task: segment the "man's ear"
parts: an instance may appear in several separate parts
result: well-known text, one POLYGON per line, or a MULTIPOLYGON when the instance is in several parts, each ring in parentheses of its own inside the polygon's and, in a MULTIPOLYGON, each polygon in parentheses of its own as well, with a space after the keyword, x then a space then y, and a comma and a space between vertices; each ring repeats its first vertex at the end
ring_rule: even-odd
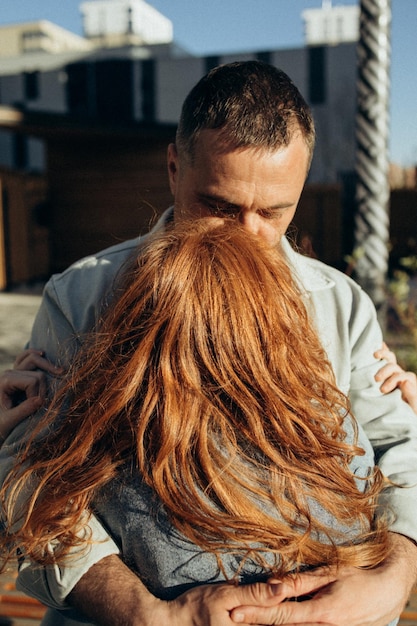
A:
POLYGON ((179 167, 178 151, 175 143, 169 143, 167 151, 167 158, 168 176, 170 188, 172 195, 175 196, 176 189, 178 177, 179 167))

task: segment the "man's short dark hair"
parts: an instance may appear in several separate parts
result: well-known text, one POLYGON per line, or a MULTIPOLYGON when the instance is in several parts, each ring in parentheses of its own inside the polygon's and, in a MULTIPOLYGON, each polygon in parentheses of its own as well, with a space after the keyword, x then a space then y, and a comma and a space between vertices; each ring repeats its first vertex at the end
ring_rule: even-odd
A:
POLYGON ((282 70, 260 61, 253 60, 222 65, 213 69, 198 82, 185 99, 177 132, 177 146, 180 153, 193 160, 196 142, 201 131, 207 129, 219 129, 225 147, 235 149, 249 147, 256 147, 273 150, 288 145, 296 132, 301 132, 311 156, 314 148, 315 132, 311 111, 298 89, 287 75, 282 70))

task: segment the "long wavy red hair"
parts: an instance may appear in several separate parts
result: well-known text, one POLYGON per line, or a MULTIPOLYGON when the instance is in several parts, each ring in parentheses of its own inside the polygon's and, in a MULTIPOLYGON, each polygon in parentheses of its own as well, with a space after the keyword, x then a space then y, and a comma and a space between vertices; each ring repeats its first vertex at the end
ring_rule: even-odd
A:
POLYGON ((159 496, 174 526, 193 542, 221 557, 223 551, 237 551, 265 566, 264 553, 276 556, 274 571, 282 575, 301 565, 346 564, 371 568, 387 555, 387 529, 375 514, 376 500, 384 481, 378 468, 360 486, 348 464, 364 451, 347 440, 343 424, 349 412, 348 400, 336 387, 332 370, 310 322, 303 299, 281 254, 229 223, 209 228, 200 222, 176 226, 149 237, 120 282, 98 328, 87 339, 64 384, 1 491, 9 529, 2 539, 4 552, 16 545, 42 565, 64 559, 72 546, 86 542, 87 510, 94 510, 94 498, 129 462, 159 496), (356 524, 360 534, 350 541, 311 510, 310 501, 315 500, 344 528, 356 524))

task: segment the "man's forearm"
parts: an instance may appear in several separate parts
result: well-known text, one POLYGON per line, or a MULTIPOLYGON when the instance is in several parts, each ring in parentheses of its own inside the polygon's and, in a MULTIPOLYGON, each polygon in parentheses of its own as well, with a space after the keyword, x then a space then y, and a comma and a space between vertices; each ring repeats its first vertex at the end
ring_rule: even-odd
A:
POLYGON ((390 558, 393 560, 399 560, 407 563, 407 566, 402 568, 405 578, 408 579, 410 587, 409 592, 411 592, 412 588, 417 582, 417 545, 414 540, 394 532, 390 534, 393 546, 390 558))
POLYGON ((264 583, 256 583, 249 585, 238 585, 226 583, 199 585, 190 589, 174 600, 165 602, 154 597, 135 574, 128 569, 116 555, 111 555, 94 565, 79 581, 67 599, 69 603, 98 626, 159 626, 167 624, 171 626, 236 626, 231 617, 232 611, 242 606, 251 607, 256 624, 270 624, 270 621, 261 621, 259 611, 264 611, 263 607, 275 606, 285 599, 277 594, 277 586, 264 583))
POLYGON ((103 626, 132 626, 139 624, 150 626, 158 623, 157 612, 164 603, 153 596, 146 588, 141 581, 121 560, 117 555, 110 555, 93 565, 79 581, 67 598, 69 604, 73 606, 96 624, 103 626))
MULTIPOLYGON (((205 626, 213 624, 220 626, 233 624, 231 613, 236 606, 242 613, 242 605, 254 605, 250 610, 253 623, 266 624, 272 623, 263 614, 262 601, 245 596, 252 593, 251 586, 209 585, 195 588, 174 602, 164 602, 154 597, 135 574, 125 566, 118 556, 110 555, 93 565, 79 581, 67 599, 70 604, 99 626, 159 626, 166 623, 176 626, 200 625, 205 626)), ((363 612, 355 605, 355 610, 363 623, 363 616, 369 617, 369 602, 376 603, 381 615, 374 615, 374 623, 387 623, 399 615, 407 600, 417 576, 417 547, 413 541, 397 533, 391 533, 392 551, 385 563, 374 570, 357 570, 351 567, 347 575, 341 570, 335 580, 340 579, 332 588, 332 593, 323 594, 324 611, 334 610, 336 624, 340 610, 340 604, 347 603, 346 607, 351 606, 352 589, 357 594, 359 578, 359 588, 368 590, 363 598, 363 612)), ((268 596, 268 586, 261 585, 259 591, 268 596)), ((316 598, 313 606, 320 611, 320 604, 316 598)), ((352 618, 351 624, 360 623, 352 618)), ((278 596, 273 604, 280 603, 278 596)))

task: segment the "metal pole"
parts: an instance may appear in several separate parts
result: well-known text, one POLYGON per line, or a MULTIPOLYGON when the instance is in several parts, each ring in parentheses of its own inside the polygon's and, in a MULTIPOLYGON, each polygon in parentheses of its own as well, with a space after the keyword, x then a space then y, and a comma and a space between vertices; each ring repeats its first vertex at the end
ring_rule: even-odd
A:
POLYGON ((388 267, 389 248, 389 201, 390 193, 388 177, 388 168, 389 164, 388 149, 389 126, 390 56, 391 0, 360 0, 360 36, 357 48, 358 64, 356 136, 357 143, 356 160, 356 192, 357 212, 355 218, 355 245, 357 260, 354 277, 369 294, 377 308, 382 306, 386 299, 385 287, 388 267))

